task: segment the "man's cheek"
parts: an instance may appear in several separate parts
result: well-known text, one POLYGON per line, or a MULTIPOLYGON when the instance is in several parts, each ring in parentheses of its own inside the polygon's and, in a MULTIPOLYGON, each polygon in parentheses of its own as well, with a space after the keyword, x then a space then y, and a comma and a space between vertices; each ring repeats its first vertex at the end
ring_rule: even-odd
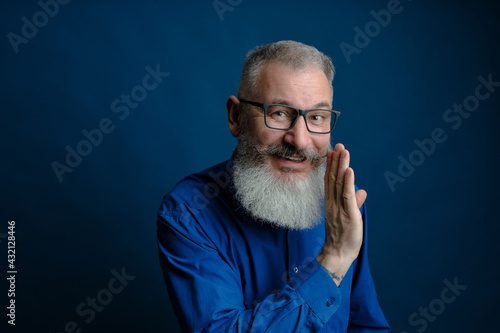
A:
POLYGON ((332 149, 332 147, 330 141, 330 135, 325 135, 325 137, 321 137, 316 139, 314 142, 316 147, 320 153, 322 155, 326 155, 327 151, 332 149))
POLYGON ((262 147, 267 147, 271 145, 282 145, 283 135, 276 130, 268 129, 267 128, 260 131, 256 139, 257 139, 261 146, 262 147))

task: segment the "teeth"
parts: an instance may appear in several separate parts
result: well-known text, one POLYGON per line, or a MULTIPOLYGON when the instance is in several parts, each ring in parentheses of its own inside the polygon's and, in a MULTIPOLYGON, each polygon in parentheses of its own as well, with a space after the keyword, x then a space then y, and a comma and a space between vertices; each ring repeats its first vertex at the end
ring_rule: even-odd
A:
POLYGON ((296 162, 300 162, 304 160, 304 158, 294 157, 285 157, 286 160, 288 160, 296 162))

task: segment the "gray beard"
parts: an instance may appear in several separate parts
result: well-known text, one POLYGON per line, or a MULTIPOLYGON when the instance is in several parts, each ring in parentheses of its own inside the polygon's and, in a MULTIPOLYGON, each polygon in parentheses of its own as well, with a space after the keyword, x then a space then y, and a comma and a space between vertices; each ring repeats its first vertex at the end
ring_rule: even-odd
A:
POLYGON ((265 148, 260 148, 251 137, 244 133, 239 138, 239 142, 234 159, 234 184, 236 192, 236 198, 251 215, 255 219, 268 223, 274 226, 295 230, 308 229, 320 224, 323 211, 324 187, 324 173, 327 160, 316 151, 297 151, 292 145, 272 146, 265 148), (309 159, 312 163, 313 168, 305 178, 293 177, 293 175, 281 178, 271 169, 271 165, 266 156, 273 155, 284 157, 293 155, 298 154, 309 159))

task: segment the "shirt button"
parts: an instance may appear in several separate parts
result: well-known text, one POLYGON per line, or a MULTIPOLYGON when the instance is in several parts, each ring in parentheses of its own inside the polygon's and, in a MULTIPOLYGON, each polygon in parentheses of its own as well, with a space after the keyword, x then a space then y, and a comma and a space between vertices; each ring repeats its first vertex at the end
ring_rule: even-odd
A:
POLYGON ((294 273, 298 273, 299 270, 297 266, 293 266, 292 270, 293 270, 294 273))
POLYGON ((328 306, 326 307, 330 307, 333 303, 333 300, 332 299, 328 299, 326 305, 328 306))

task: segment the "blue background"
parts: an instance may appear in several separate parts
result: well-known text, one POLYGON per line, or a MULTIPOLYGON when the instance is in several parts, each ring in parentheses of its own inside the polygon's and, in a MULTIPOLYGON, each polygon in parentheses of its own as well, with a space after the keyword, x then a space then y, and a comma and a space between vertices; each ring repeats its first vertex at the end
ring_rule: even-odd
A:
POLYGON ((355 26, 362 30, 373 18, 370 12, 386 9, 388 1, 234 1, 220 17, 211 1, 148 1, 71 1, 60 8, 16 53, 7 36, 10 32, 21 35, 24 16, 30 21, 41 8, 37 1, 1 1, 0 20, 1 196, 0 240, 2 276, 7 275, 7 221, 16 220, 16 327, 6 325, 7 282, 1 284, 2 325, 14 332, 63 332, 66 324, 73 320, 83 332, 178 332, 178 328, 159 267, 156 242, 156 211, 164 194, 183 177, 229 158, 236 143, 227 128, 225 101, 229 95, 236 94, 244 56, 254 46, 287 38, 313 45, 332 57, 336 69, 334 107, 343 112, 331 140, 344 143, 350 151, 358 185, 368 191, 370 261, 381 305, 394 332, 481 332, 496 327, 500 281, 497 240, 500 229, 495 215, 499 184, 499 88, 454 130, 443 118, 445 111, 474 93, 480 76, 500 82, 500 52, 498 10, 492 1, 459 1, 401 0, 400 10, 381 31, 372 31, 369 43, 347 59, 339 46, 343 41, 354 46, 355 26), (114 127, 60 183, 51 165, 54 161, 65 163, 67 145, 75 149, 85 138, 81 131, 94 129, 107 117, 114 127), (392 192, 383 173, 398 173, 399 155, 406 159, 418 148, 413 141, 428 139, 435 128, 442 128, 447 138, 402 182, 396 183, 392 192), (160 70, 170 74, 122 119, 110 109, 113 101, 142 83, 147 68, 159 65, 160 70), (108 288, 113 269, 135 277, 88 323, 76 311, 77 306, 108 288), (445 280, 468 286, 452 303, 439 307, 445 280), (439 315, 413 326, 408 317, 431 304, 439 315))

